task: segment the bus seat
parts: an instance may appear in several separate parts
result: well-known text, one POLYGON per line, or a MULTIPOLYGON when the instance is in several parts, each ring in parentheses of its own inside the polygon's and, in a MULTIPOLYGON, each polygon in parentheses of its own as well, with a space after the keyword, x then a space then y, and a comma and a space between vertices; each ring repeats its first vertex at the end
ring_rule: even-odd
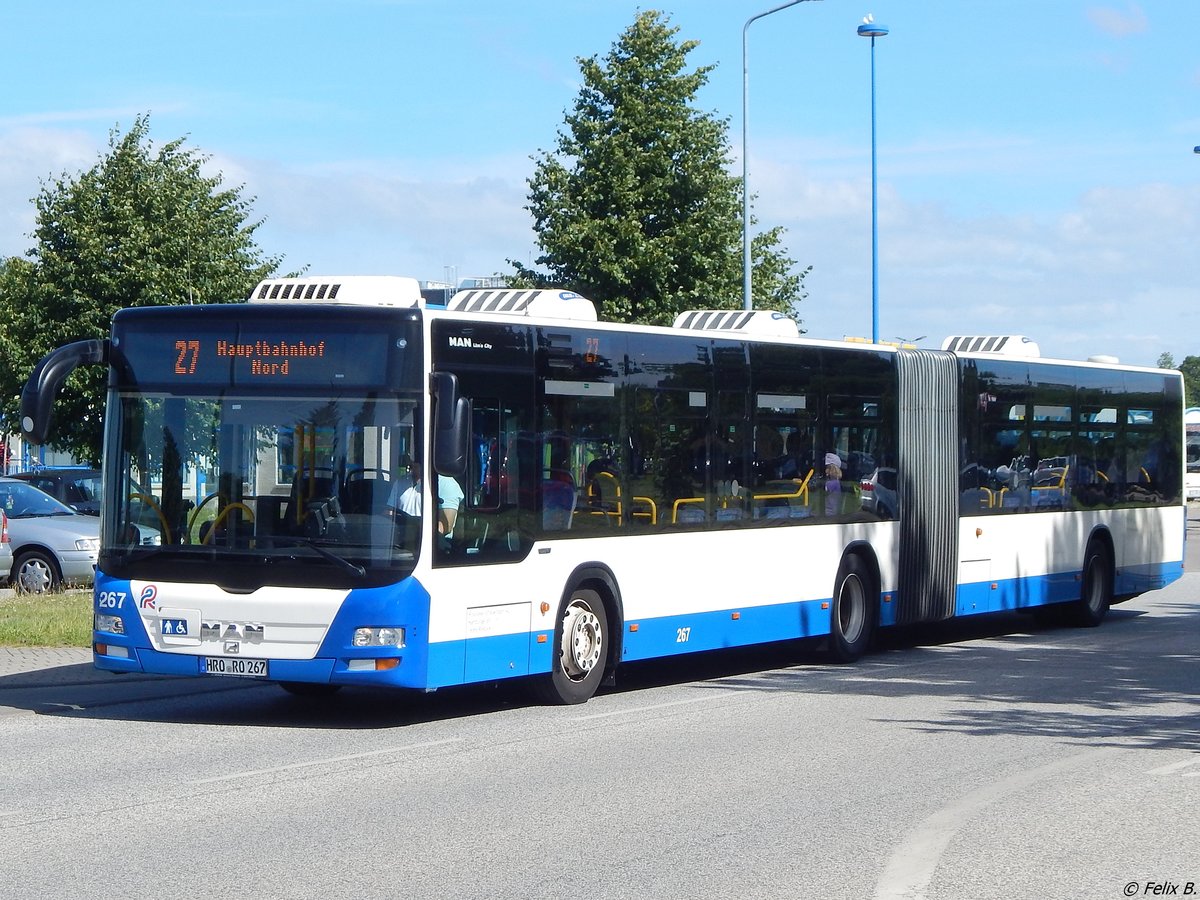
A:
POLYGON ((356 478, 347 480, 344 489, 344 506, 346 512, 354 514, 378 515, 385 513, 392 486, 391 482, 382 478, 356 478))
POLYGON ((570 528, 576 502, 576 491, 570 483, 560 480, 544 480, 541 487, 542 499, 542 528, 547 531, 562 531, 570 528))
POLYGON ((984 488, 968 488, 960 494, 960 511, 965 514, 975 513, 991 507, 991 492, 984 488))

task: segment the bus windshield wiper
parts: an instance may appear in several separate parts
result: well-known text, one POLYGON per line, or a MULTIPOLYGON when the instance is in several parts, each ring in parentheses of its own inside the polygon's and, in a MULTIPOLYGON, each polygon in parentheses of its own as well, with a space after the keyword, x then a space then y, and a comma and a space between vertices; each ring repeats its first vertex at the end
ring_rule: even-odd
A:
POLYGON ((318 544, 312 538, 300 537, 286 537, 274 536, 272 541, 301 546, 311 549, 320 556, 336 564, 349 573, 359 578, 364 578, 367 572, 363 566, 353 563, 318 544))

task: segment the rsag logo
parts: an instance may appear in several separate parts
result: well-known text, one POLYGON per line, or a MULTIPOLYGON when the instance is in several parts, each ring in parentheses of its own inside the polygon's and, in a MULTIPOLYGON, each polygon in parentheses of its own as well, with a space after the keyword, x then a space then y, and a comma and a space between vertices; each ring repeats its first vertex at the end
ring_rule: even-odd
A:
POLYGON ((156 610, 157 587, 154 585, 147 585, 142 591, 138 601, 139 608, 145 609, 156 610))

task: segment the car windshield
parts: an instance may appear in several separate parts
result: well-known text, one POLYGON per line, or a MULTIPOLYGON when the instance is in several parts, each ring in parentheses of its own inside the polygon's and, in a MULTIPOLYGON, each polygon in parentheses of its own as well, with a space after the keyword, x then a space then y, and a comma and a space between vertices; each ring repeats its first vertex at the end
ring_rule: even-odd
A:
POLYGON ((39 489, 20 481, 2 481, 0 485, 0 504, 9 518, 21 518, 74 515, 75 511, 39 489))
POLYGON ((71 501, 88 502, 99 501, 101 494, 102 483, 99 474, 87 473, 79 476, 69 475, 65 478, 66 491, 65 496, 71 501))

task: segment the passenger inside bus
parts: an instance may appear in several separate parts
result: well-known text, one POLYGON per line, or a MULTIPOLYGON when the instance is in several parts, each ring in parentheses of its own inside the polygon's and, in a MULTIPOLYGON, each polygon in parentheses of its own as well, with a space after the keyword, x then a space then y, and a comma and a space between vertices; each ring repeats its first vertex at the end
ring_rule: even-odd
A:
POLYGON ((825 454, 824 460, 825 464, 825 516, 833 516, 839 514, 842 508, 841 485, 842 471, 841 467, 842 463, 840 458, 837 454, 830 452, 825 454))

